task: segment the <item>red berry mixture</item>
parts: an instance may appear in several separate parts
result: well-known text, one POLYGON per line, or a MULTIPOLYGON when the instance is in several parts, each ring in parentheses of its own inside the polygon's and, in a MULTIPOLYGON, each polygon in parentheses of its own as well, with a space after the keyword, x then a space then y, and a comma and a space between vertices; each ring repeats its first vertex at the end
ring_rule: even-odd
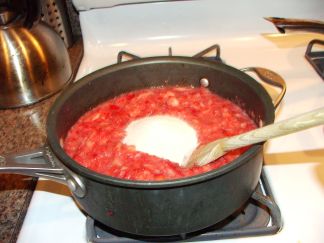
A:
POLYGON ((200 167, 184 168, 175 163, 142 152, 136 151, 134 146, 125 145, 122 141, 126 135, 125 129, 130 122, 143 117, 157 115, 170 115, 184 120, 196 130, 199 144, 203 144, 224 137, 239 134, 256 128, 255 124, 242 109, 233 103, 221 97, 214 94, 205 88, 179 87, 163 87, 159 88, 151 88, 123 94, 101 104, 84 114, 70 129, 64 142, 64 148, 70 157, 88 169, 107 175, 124 179, 152 181, 161 180, 171 180, 195 175, 216 169, 232 161, 248 148, 238 149, 230 152, 212 163, 200 167))

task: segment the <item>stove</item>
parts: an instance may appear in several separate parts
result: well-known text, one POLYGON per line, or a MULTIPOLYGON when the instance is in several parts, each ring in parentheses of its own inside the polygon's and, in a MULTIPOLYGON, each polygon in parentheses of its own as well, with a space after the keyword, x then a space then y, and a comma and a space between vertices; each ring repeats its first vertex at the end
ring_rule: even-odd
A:
MULTIPOLYGON (((204 49, 217 43, 222 49, 213 49, 216 58, 238 69, 254 66, 264 67, 280 74, 287 82, 287 92, 276 113, 276 120, 278 121, 324 106, 324 84, 320 75, 305 57, 307 47, 313 39, 324 40, 323 35, 311 33, 295 32, 283 34, 277 33, 275 28, 263 18, 268 16, 291 17, 307 19, 324 19, 324 2, 320 0, 300 1, 289 0, 264 2, 255 0, 239 1, 232 0, 159 1, 137 4, 132 1, 81 1, 73 0, 74 4, 80 12, 80 21, 84 45, 84 56, 79 69, 76 80, 98 69, 130 57, 134 53, 141 57, 168 55, 183 56, 192 56, 204 49), (126 51, 121 58, 120 51, 126 51)), ((322 227, 324 223, 324 199, 323 195, 324 181, 324 127, 320 126, 308 130, 269 141, 265 144, 263 173, 258 188, 245 207, 224 221, 200 232, 160 239, 149 239, 120 233, 104 227, 86 216, 73 200, 67 187, 47 180, 39 180, 17 242, 110 242, 148 241, 227 242, 249 242, 324 242, 322 227)), ((270 94, 276 94, 276 90, 269 89, 270 94)), ((315 52, 310 46, 309 52, 315 52)), ((313 60, 316 53, 310 55, 313 60)))

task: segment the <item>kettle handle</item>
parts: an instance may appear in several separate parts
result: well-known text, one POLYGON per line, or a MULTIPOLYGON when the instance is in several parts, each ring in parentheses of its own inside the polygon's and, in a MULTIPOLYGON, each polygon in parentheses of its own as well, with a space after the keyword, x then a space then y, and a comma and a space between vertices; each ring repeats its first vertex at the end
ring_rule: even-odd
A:
POLYGON ((34 23, 39 21, 41 17, 41 0, 25 0, 26 6, 26 18, 24 24, 24 25, 26 28, 30 28, 32 27, 34 23))
POLYGON ((37 22, 41 17, 41 0, 10 0, 12 1, 1 2, 0 0, 0 6, 3 10, 8 11, 16 17, 11 19, 14 21, 2 21, 0 25, 8 27, 11 26, 19 26, 23 25, 26 28, 31 28, 35 22, 37 22))

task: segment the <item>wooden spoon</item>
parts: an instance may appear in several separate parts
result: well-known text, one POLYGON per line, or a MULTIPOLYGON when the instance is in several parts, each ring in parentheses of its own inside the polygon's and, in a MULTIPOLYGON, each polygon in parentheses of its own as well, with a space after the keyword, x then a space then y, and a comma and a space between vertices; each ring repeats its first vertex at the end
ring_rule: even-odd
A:
POLYGON ((211 162, 222 156, 227 152, 231 150, 268 140, 269 139, 285 135, 309 128, 319 125, 324 124, 324 107, 316 110, 302 114, 292 118, 276 123, 259 128, 245 133, 230 137, 219 139, 204 145, 202 145, 195 149, 186 162, 182 163, 182 166, 189 167, 195 164, 201 166, 211 162))

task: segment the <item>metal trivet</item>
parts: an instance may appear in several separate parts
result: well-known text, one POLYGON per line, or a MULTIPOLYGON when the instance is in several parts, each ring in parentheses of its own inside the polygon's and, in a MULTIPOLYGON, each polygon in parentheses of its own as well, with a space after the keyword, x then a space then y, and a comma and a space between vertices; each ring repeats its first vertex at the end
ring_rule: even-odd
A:
POLYGON ((308 44, 307 49, 305 55, 306 58, 320 76, 324 81, 324 51, 314 51, 312 50, 314 45, 320 45, 324 46, 324 41, 322 40, 314 39, 308 44))
POLYGON ((271 235, 277 233, 282 227, 281 213, 273 198, 273 196, 266 177, 263 171, 256 190, 246 204, 226 219, 208 228, 194 232, 180 235, 149 237, 135 235, 122 232, 116 230, 103 225, 87 216, 86 225, 87 242, 100 243, 107 243, 112 242, 116 243, 137 242, 172 242, 176 241, 187 242, 204 241, 231 238, 247 237, 252 236, 271 235))

